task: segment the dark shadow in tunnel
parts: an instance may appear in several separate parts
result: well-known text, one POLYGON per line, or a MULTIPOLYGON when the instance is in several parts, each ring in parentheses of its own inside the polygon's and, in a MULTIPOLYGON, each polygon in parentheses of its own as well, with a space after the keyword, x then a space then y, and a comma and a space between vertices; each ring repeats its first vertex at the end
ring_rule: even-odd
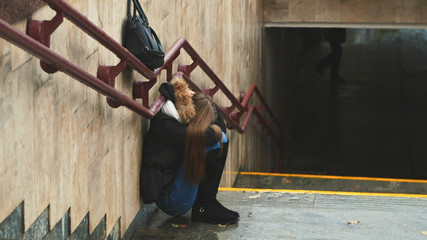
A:
POLYGON ((287 147, 285 173, 304 173, 354 176, 427 179, 427 30, 413 29, 347 29, 347 39, 342 45, 342 53, 340 75, 346 81, 337 86, 335 96, 330 97, 330 66, 321 76, 315 68, 319 60, 330 52, 329 44, 324 38, 321 28, 266 28, 264 34, 264 69, 268 99, 285 129, 285 135, 287 147))

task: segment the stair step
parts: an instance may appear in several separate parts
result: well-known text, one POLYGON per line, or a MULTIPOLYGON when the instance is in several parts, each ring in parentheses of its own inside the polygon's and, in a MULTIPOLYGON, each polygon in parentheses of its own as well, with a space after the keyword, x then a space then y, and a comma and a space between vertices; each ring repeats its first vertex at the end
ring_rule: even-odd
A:
POLYGON ((427 180, 400 179, 388 178, 349 177, 341 176, 316 175, 298 174, 285 174, 250 172, 241 172, 238 177, 237 177, 233 187, 238 188, 263 189, 281 189, 296 190, 319 191, 355 192, 378 193, 412 194, 427 194, 427 180))

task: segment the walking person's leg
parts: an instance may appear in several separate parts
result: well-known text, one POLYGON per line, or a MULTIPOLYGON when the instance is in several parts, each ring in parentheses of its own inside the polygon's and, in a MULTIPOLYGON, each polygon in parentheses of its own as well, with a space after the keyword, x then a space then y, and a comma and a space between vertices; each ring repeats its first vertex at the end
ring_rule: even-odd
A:
POLYGON ((343 82, 344 81, 339 75, 339 71, 341 59, 342 52, 341 43, 337 42, 330 42, 331 49, 332 49, 331 58, 331 62, 330 83, 330 95, 332 96, 336 96, 337 94, 337 88, 338 84, 343 82))
POLYGON ((332 52, 320 60, 316 66, 316 70, 318 73, 318 74, 322 75, 327 67, 331 64, 333 56, 332 52))
POLYGON ((341 44, 338 42, 331 42, 330 44, 332 51, 331 56, 332 54, 331 61, 331 81, 332 79, 337 83, 341 81, 340 75, 339 77, 340 62, 341 64, 342 49, 341 44))

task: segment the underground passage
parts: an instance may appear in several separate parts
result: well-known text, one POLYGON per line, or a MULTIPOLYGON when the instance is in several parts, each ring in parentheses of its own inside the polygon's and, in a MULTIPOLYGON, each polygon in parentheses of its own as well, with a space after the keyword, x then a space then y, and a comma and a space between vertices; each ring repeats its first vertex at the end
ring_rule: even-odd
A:
POLYGON ((386 29, 346 28, 346 41, 341 44, 342 50, 339 72, 342 81, 337 83, 333 94, 331 83, 331 67, 327 67, 322 73, 316 67, 321 59, 330 53, 330 47, 322 28, 266 28, 264 32, 264 65, 269 99, 275 109, 281 109, 278 113, 279 118, 285 128, 287 147, 285 172, 293 173, 413 179, 427 179, 427 29, 386 29))

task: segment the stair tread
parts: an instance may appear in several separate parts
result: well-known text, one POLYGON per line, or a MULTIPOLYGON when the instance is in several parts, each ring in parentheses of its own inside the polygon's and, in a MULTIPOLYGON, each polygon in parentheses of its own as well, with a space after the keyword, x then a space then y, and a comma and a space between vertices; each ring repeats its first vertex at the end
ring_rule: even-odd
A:
POLYGON ((321 191, 365 192, 374 193, 389 193, 412 194, 427 194, 427 180, 398 179, 382 178, 351 177, 339 176, 284 174, 248 173, 241 173, 233 187, 240 188, 274 189, 308 190, 321 191))

